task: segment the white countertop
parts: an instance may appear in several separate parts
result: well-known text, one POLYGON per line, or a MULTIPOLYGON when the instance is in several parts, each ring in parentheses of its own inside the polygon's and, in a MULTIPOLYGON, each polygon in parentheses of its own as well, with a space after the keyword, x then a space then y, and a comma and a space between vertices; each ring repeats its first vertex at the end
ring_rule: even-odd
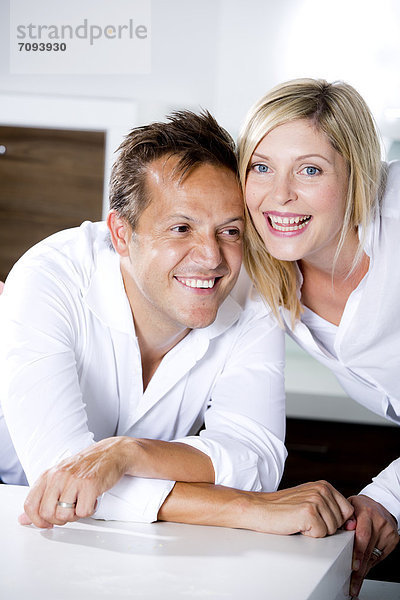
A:
POLYGON ((352 532, 341 532, 323 539, 313 539, 302 536, 278 536, 233 529, 165 523, 145 524, 98 521, 87 519, 50 530, 39 530, 32 526, 22 527, 16 522, 28 489, 23 487, 0 485, 0 522, 2 557, 0 563, 0 598, 16 600, 92 600, 111 597, 115 600, 129 598, 175 600, 181 598, 219 600, 341 600, 345 599, 349 581, 353 536, 352 532))

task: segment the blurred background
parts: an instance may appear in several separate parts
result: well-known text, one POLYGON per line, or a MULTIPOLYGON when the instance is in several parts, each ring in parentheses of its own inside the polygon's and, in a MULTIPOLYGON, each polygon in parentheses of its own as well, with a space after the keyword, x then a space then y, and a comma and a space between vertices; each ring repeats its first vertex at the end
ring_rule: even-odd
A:
MULTIPOLYGON (((181 108, 210 110, 235 138, 249 106, 274 85, 290 78, 310 76, 349 82, 363 95, 373 112, 382 134, 382 154, 384 158, 400 158, 400 2, 396 0, 279 0, 151 0, 151 68, 149 74, 73 74, 67 75, 11 74, 9 66, 9 0, 0 0, 0 279, 4 279, 15 260, 31 245, 54 231, 79 224, 86 219, 100 219, 107 209, 107 183, 114 153, 123 136, 132 127, 163 118, 170 111, 181 108)), ((286 383, 288 392, 288 444, 290 456, 285 485, 322 477, 332 480, 345 494, 355 493, 383 466, 398 454, 398 432, 381 419, 347 399, 332 375, 288 342, 286 383), (372 443, 376 450, 372 457, 370 451, 372 443)), ((93 0, 100 13, 110 0, 93 0)), ((394 574, 379 575, 393 580, 394 574)), ((119 59, 129 62, 129 54, 119 59)))

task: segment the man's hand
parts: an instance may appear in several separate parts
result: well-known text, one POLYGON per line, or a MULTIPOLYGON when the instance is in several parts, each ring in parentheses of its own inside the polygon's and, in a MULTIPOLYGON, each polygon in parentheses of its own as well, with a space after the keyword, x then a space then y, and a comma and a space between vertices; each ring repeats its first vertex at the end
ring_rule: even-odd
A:
MULTIPOLYGON (((301 533, 306 536, 315 537, 323 537, 334 533, 352 516, 353 508, 349 502, 331 485, 325 481, 319 481, 304 484, 269 494, 262 494, 267 502, 265 506, 266 512, 265 531, 269 533, 286 534, 301 533)), ((262 510, 260 516, 263 523, 262 510)))
MULTIPOLYGON (((350 594, 355 597, 358 596, 363 580, 371 568, 390 554, 394 549, 399 541, 399 536, 397 530, 398 525, 395 519, 383 506, 367 496, 361 495, 349 497, 349 500, 354 508, 354 514, 356 521, 355 540, 353 554, 353 572, 350 587, 350 594), (382 552, 382 556, 377 557, 371 553, 376 548, 382 552)), ((346 529, 354 529, 352 525, 348 526, 346 525, 346 529)))
POLYGON ((54 525, 63 525, 81 518, 90 516, 95 512, 97 497, 115 485, 127 470, 126 454, 124 450, 125 438, 121 437, 115 437, 102 440, 83 450, 78 454, 67 459, 42 474, 31 489, 24 504, 25 513, 20 516, 19 521, 23 526, 31 523, 41 528, 50 528, 54 525), (58 501, 77 504, 72 508, 64 508, 57 505, 58 501))
POLYGON ((324 480, 270 493, 241 491, 221 486, 213 486, 202 484, 177 483, 160 509, 158 516, 159 520, 207 525, 222 526, 254 530, 260 532, 286 535, 300 532, 305 535, 313 537, 322 537, 336 532, 352 515, 354 508, 341 494, 324 480))
POLYGON ((24 506, 25 514, 20 516, 19 522, 24 525, 33 524, 44 529, 74 521, 79 518, 91 516, 95 511, 97 497, 112 487, 126 474, 131 476, 188 481, 213 482, 215 477, 212 462, 208 456, 195 448, 183 443, 146 439, 138 439, 125 436, 107 438, 94 444, 46 471, 37 481, 29 493, 24 506), (59 507, 58 502, 76 504, 73 508, 59 507))

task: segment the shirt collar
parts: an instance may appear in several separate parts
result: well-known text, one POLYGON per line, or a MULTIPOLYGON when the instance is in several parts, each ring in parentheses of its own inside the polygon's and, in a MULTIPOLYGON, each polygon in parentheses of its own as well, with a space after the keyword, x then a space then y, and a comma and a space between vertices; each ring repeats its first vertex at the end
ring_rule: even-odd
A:
POLYGON ((219 308, 216 319, 212 324, 205 328, 196 330, 197 332, 205 334, 208 339, 212 339, 222 334, 234 324, 238 320, 242 310, 241 306, 230 296, 228 296, 219 308))
POLYGON ((210 341, 224 334, 239 318, 243 310, 239 304, 229 295, 220 307, 215 320, 212 324, 207 327, 191 330, 187 336, 167 353, 172 357, 177 353, 184 354, 192 363, 190 367, 204 357, 209 347, 210 341))
POLYGON ((113 249, 108 246, 108 242, 105 239, 103 247, 100 248, 95 258, 95 268, 91 278, 89 286, 84 296, 84 300, 90 309, 96 316, 101 321, 107 326, 127 334, 134 335, 134 324, 129 302, 126 295, 122 275, 120 269, 120 263, 119 256, 113 249))

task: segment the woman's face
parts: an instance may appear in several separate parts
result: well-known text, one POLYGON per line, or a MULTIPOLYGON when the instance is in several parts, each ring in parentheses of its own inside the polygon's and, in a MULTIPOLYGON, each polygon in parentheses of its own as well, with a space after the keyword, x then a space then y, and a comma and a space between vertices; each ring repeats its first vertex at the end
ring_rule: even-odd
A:
POLYGON ((300 119, 278 126, 266 135, 258 145, 251 159, 246 184, 246 201, 255 226, 270 253, 276 258, 287 261, 304 260, 322 267, 330 268, 335 254, 344 217, 348 180, 348 173, 345 160, 333 147, 325 134, 317 130, 310 120, 300 119))

